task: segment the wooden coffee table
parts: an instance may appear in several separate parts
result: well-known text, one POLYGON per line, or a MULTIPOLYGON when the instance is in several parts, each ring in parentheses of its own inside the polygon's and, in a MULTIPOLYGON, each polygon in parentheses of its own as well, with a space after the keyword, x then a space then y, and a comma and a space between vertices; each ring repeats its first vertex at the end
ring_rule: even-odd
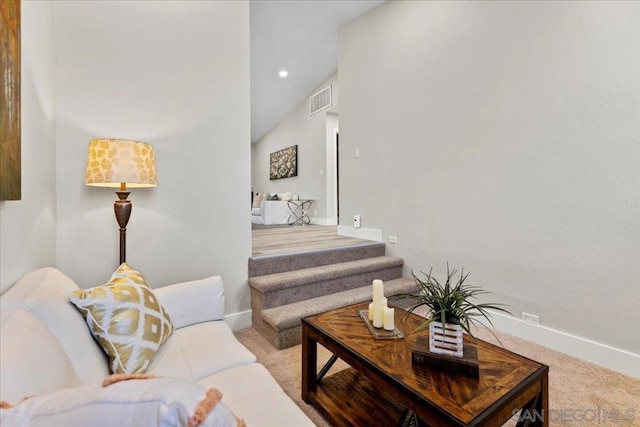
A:
MULTIPOLYGON (((367 308, 368 304, 357 304, 302 319, 302 399, 315 406, 333 426, 396 426, 409 425, 409 419, 415 415, 421 424, 425 423, 431 426, 501 426, 521 409, 526 409, 521 419, 531 421, 531 425, 548 426, 548 391, 548 366, 539 363, 481 340, 473 342, 477 349, 480 371, 479 379, 469 378, 460 374, 440 371, 423 366, 412 366, 410 350, 418 335, 411 333, 420 322, 420 317, 411 314, 404 324, 400 319, 405 312, 399 308, 395 309, 396 323, 408 335, 403 339, 375 340, 358 314, 358 310, 367 308), (334 353, 329 365, 339 357, 351 367, 324 378, 330 365, 317 372, 317 343, 334 353)), ((418 333, 428 334, 426 330, 418 333)))

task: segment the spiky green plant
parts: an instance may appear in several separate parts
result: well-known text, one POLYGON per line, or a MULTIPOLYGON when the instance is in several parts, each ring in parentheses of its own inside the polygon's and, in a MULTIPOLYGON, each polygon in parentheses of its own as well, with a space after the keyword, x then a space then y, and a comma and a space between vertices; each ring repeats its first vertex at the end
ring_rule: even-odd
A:
POLYGON ((458 273, 456 269, 450 270, 447 263, 447 277, 443 286, 432 274, 433 267, 428 273, 421 272, 423 279, 411 271, 419 291, 419 294, 397 294, 394 299, 411 301, 411 305, 407 310, 405 317, 409 315, 419 308, 425 306, 429 309, 424 322, 419 325, 414 332, 427 328, 433 321, 458 325, 472 337, 471 324, 478 324, 483 326, 493 333, 489 327, 478 318, 484 317, 493 328, 488 309, 495 310, 511 314, 498 303, 476 303, 472 301, 480 295, 490 293, 476 286, 464 283, 470 274, 462 269, 457 280, 453 277, 458 273))

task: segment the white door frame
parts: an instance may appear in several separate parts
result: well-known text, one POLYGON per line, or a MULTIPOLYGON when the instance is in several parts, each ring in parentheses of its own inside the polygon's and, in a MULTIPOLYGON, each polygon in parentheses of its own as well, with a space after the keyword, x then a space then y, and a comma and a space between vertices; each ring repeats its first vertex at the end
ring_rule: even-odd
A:
POLYGON ((338 219, 338 193, 337 188, 338 184, 337 157, 337 136, 339 132, 339 128, 337 125, 331 124, 327 121, 326 154, 326 166, 327 171, 326 178, 326 199, 328 204, 327 209, 327 225, 337 225, 338 219))

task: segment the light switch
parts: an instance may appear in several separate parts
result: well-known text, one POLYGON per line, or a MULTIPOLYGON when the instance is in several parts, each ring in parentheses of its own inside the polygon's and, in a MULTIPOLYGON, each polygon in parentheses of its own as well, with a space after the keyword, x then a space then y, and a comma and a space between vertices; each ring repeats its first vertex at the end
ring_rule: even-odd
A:
POLYGON ((360 152, 359 148, 356 148, 355 151, 355 158, 360 158, 360 152))

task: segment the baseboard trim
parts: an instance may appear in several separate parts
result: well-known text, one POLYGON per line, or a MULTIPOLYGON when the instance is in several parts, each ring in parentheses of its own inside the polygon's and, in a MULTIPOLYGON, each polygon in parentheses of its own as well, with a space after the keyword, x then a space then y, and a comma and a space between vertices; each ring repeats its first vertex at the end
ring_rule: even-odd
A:
POLYGON ((338 225, 337 230, 337 234, 341 236, 358 238, 380 242, 382 242, 382 230, 377 229, 363 228, 357 228, 349 226, 338 225))
POLYGON ((251 310, 246 310, 248 311, 244 311, 227 315, 225 315, 225 320, 229 326, 232 331, 234 331, 246 328, 252 326, 251 315, 251 310))
POLYGON ((311 224, 318 225, 336 225, 336 221, 334 220, 329 220, 328 218, 324 218, 315 217, 311 218, 311 224))
POLYGON ((525 322, 514 317, 497 312, 492 312, 491 320, 497 330, 513 335, 566 354, 607 368, 620 373, 640 379, 640 355, 616 348, 600 343, 546 327, 525 322))

